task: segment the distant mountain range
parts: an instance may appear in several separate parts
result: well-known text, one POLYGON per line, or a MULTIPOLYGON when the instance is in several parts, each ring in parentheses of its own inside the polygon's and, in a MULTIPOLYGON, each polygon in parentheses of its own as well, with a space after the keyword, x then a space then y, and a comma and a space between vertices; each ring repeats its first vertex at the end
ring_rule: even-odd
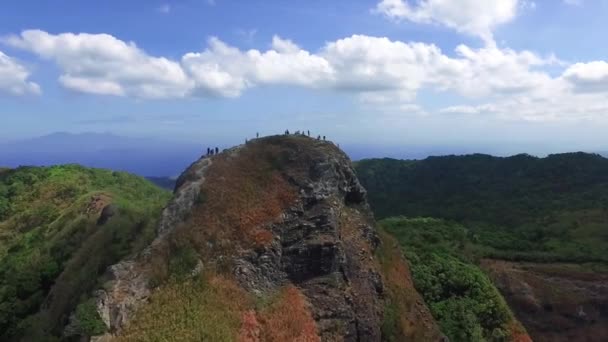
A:
MULTIPOLYGON (((0 142, 0 167, 16 167, 22 165, 40 166, 75 163, 90 167, 105 168, 129 172, 142 176, 151 177, 176 178, 183 170, 201 155, 207 146, 203 140, 201 144, 178 142, 152 138, 133 138, 107 133, 82 133, 78 134, 59 132, 43 136, 11 142, 0 142)), ((415 145, 404 143, 403 145, 347 144, 341 146, 353 161, 369 158, 387 157, 401 159, 423 159, 429 156, 473 154, 478 152, 504 156, 515 154, 517 150, 525 151, 525 146, 502 146, 488 145, 484 146, 444 145, 415 145)), ((159 180, 162 187, 171 188, 171 183, 164 180, 159 180)), ((598 153, 608 158, 608 151, 598 153)))
MULTIPOLYGON (((15 167, 23 165, 41 166, 74 163, 90 167, 105 168, 129 172, 150 178, 163 187, 171 189, 171 183, 153 177, 174 178, 203 153, 207 146, 203 140, 200 144, 177 142, 151 138, 133 138, 107 133, 81 133, 77 134, 60 132, 38 137, 8 142, 0 142, 0 167, 15 167)), ((382 146, 359 144, 350 144, 342 147, 353 160, 374 157, 389 157, 411 159, 422 159, 430 155, 458 154, 471 153, 478 150, 470 148, 447 146, 418 146, 414 145, 392 146, 382 146)))
POLYGON ((203 144, 199 146, 191 143, 169 142, 158 139, 142 138, 132 138, 104 133, 84 133, 80 134, 62 133, 54 133, 40 137, 12 142, 0 143, 0 166, 7 167, 16 167, 22 165, 33 165, 38 166, 75 163, 90 167, 105 168, 129 172, 144 176, 177 176, 194 160, 198 158, 204 149, 203 144))

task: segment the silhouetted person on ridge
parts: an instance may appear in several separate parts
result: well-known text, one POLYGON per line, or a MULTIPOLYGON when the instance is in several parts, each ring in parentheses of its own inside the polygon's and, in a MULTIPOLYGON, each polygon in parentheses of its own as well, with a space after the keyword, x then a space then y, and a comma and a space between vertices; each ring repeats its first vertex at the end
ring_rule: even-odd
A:
POLYGON ((317 140, 320 140, 321 138, 321 137, 319 134, 317 137, 317 140))
POLYGON ((307 132, 308 137, 310 137, 310 132, 308 129, 307 132))
POLYGON ((256 132, 256 138, 259 138, 259 132, 256 132))
POLYGON ((218 154, 219 154, 219 148, 217 147, 215 147, 215 153, 218 154))
POLYGON ((323 140, 325 141, 326 140, 326 136, 323 136, 323 140))
POLYGON ((288 129, 287 131, 286 129, 285 134, 285 135, 289 135, 290 134, 288 129))

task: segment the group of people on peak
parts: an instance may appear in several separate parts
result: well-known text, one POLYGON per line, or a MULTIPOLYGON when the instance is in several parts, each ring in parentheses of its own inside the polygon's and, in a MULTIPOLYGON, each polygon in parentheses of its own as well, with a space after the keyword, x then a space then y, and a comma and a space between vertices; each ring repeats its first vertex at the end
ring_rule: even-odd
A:
POLYGON ((209 148, 208 146, 207 150, 207 154, 205 155, 210 156, 217 154, 219 154, 219 148, 217 147, 213 148, 209 148))
MULTIPOLYGON (((208 147, 207 150, 206 156, 211 156, 219 154, 219 147, 211 148, 208 147)), ((292 134, 294 135, 298 135, 311 137, 310 130, 302 131, 297 130, 292 134)), ((324 136, 318 135, 316 139, 319 140, 326 140, 326 136, 324 136)), ((287 128, 284 133, 286 135, 290 135, 290 132, 287 128)), ((256 132, 256 138, 259 138, 260 136, 259 132, 256 132)), ((248 143, 249 139, 245 139, 245 143, 248 143)))
MULTIPOLYGON (((305 131, 301 131, 297 130, 299 131, 295 131, 294 135, 301 135, 311 137, 310 132, 309 130, 305 131)), ((320 139, 326 140, 326 136, 317 135, 317 140, 322 140, 320 139)), ((286 135, 290 135, 290 133, 288 129, 286 129, 284 133, 286 135)))

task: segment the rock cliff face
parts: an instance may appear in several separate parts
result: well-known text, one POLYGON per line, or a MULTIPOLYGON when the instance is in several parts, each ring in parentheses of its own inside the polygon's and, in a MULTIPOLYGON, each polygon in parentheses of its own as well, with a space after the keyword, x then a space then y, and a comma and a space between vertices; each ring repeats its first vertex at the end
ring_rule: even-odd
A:
MULTIPOLYGON (((192 164, 178 179, 173 199, 164 210, 155 241, 140 255, 110 267, 105 288, 96 292, 98 311, 109 331, 102 339, 119 336, 140 309, 145 306, 156 287, 170 279, 175 271, 176 257, 186 250, 193 250, 197 260, 186 264, 190 274, 205 273, 221 274, 233 281, 253 297, 264 298, 288 286, 294 287, 302 294, 315 326, 314 338, 308 340, 378 341, 391 339, 440 340, 442 336, 423 301, 413 288, 406 263, 390 241, 381 240, 374 227, 374 221, 366 200, 366 193, 357 179, 347 156, 331 143, 302 136, 275 136, 255 140, 212 157, 205 157, 192 164), (395 269, 403 273, 402 277, 390 276, 395 269), (379 258, 379 254, 393 253, 391 258, 379 258)), ((264 340, 258 332, 240 340, 264 340)))

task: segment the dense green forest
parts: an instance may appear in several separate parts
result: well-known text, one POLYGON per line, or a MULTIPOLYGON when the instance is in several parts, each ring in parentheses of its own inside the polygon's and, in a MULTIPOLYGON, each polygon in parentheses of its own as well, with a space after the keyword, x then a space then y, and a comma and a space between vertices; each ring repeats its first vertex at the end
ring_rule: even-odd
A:
POLYGON ((379 222, 380 228, 394 235, 401 245, 410 263, 414 284, 425 300, 433 315, 440 325, 442 332, 448 336, 451 341, 457 342, 518 340, 518 335, 525 335, 524 330, 515 319, 501 295, 489 279, 475 263, 475 246, 468 238, 467 229, 458 224, 431 218, 413 218, 396 217, 385 219, 379 222))
POLYGON ((380 218, 403 215, 409 217, 433 217, 446 219, 461 223, 469 229, 469 238, 478 246, 477 250, 484 256, 515 260, 595 262, 608 262, 608 228, 608 159, 595 154, 577 153, 567 153, 538 158, 523 154, 505 158, 478 154, 463 156, 432 157, 417 161, 386 159, 362 160, 355 165, 359 179, 368 191, 368 198, 376 216, 380 218))
POLYGON ((89 291, 96 286, 98 277, 110 265, 127 255, 144 248, 154 236, 155 222, 170 194, 142 178, 125 173, 69 165, 49 167, 22 167, 14 170, 0 169, 0 340, 14 340, 21 336, 29 340, 42 341, 59 334, 70 313, 79 306, 75 313, 83 319, 76 329, 89 330, 96 328, 95 321, 89 317, 91 303, 86 301, 89 291))

